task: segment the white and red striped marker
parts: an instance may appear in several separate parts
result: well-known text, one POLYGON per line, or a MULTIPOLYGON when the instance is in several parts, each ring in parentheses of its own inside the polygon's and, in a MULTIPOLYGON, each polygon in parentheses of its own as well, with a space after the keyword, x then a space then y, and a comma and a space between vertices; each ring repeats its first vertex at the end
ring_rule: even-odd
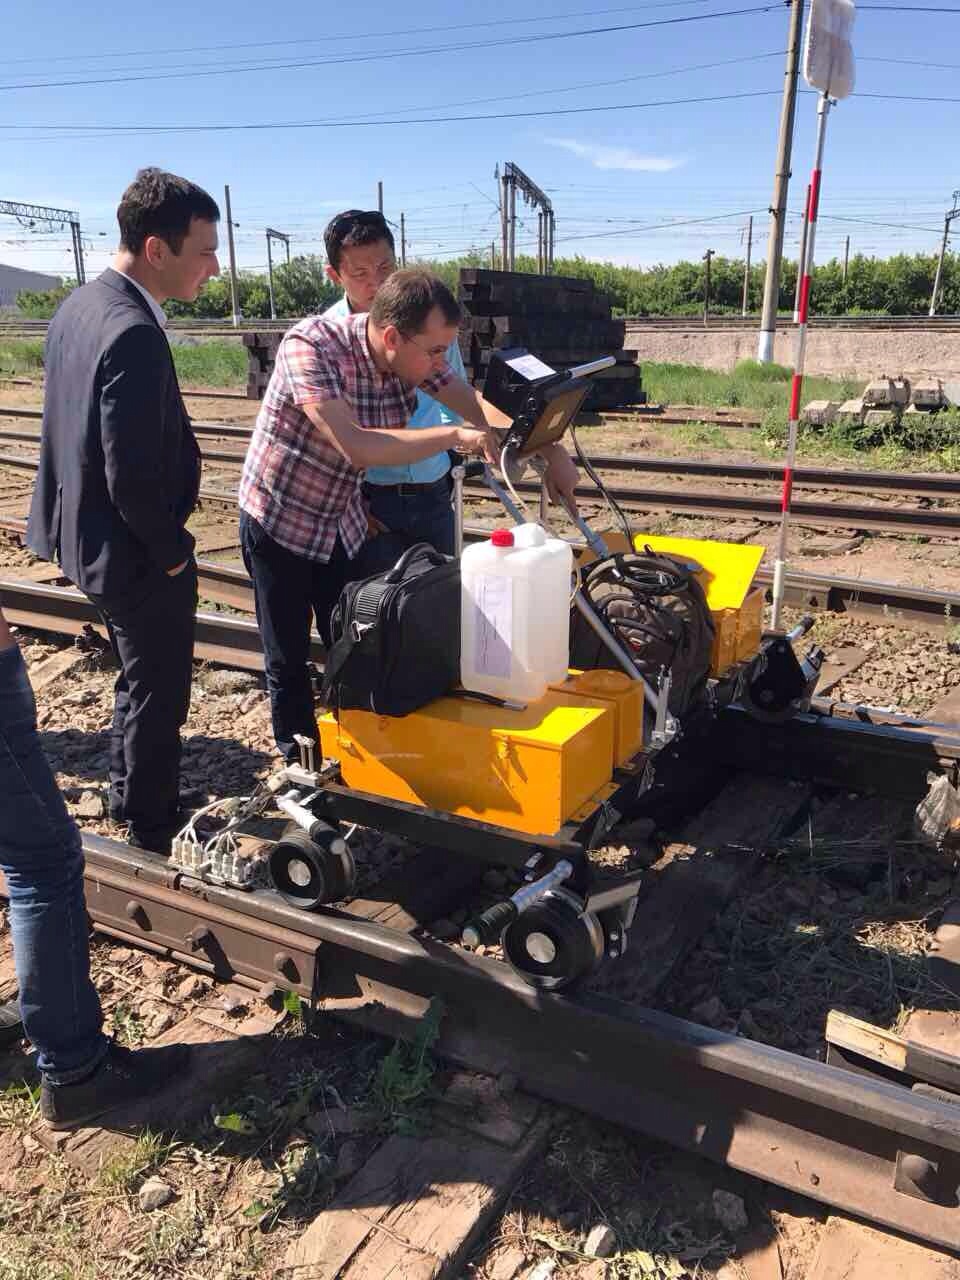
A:
POLYGON ((819 99, 816 150, 805 215, 807 229, 804 260, 797 267, 802 273, 789 413, 788 434, 781 503, 781 521, 774 570, 771 625, 773 630, 779 630, 784 591, 788 542, 788 533, 803 375, 817 216, 819 201, 826 122, 832 101, 826 93, 819 99))

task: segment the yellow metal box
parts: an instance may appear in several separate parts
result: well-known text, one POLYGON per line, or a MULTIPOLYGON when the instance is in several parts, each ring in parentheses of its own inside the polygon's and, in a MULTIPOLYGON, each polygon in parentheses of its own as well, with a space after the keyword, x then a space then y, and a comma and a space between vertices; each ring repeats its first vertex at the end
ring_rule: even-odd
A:
POLYGON ((739 609, 747 596, 764 553, 764 547, 750 544, 739 544, 708 540, 638 533, 634 537, 634 549, 641 553, 646 545, 654 552, 661 552, 691 559, 700 565, 704 572, 702 578, 708 606, 715 613, 723 609, 739 609))
POLYGON ((321 720, 322 754, 339 760, 343 784, 358 791, 423 806, 533 834, 552 835, 612 778, 616 716, 608 704, 550 690, 542 700, 517 710, 456 696, 444 697, 404 717, 387 717, 360 710, 341 710, 339 721, 328 715, 321 720))
POLYGON ((730 608, 712 611, 715 630, 714 641, 711 655, 710 674, 716 676, 724 674, 737 660, 737 639, 739 610, 730 608))
POLYGON ((555 691, 577 695, 609 706, 615 718, 614 764, 623 765, 640 751, 643 745, 643 728, 644 696, 641 684, 620 671, 597 669, 583 672, 571 670, 566 681, 551 686, 555 691))
POLYGON ((703 587, 716 629, 711 659, 711 675, 723 675, 735 663, 752 656, 758 651, 762 635, 763 589, 751 589, 754 577, 765 550, 760 546, 728 543, 718 541, 656 535, 636 534, 634 540, 635 549, 641 552, 646 545, 653 551, 688 557, 703 568, 697 576, 703 587))
POLYGON ((739 611, 737 622, 736 660, 739 661, 753 657, 759 650, 763 632, 763 614, 765 602, 765 590, 761 587, 757 587, 748 594, 739 611))

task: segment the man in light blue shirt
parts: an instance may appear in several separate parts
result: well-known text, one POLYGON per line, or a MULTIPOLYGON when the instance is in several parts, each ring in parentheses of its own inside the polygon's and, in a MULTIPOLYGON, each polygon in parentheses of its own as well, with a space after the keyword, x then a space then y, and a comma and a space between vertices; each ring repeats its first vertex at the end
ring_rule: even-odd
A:
MULTIPOLYGON (((372 530, 392 532, 407 545, 426 540, 444 554, 454 555, 455 528, 451 501, 450 456, 444 452, 408 465, 371 467, 366 470, 364 488, 372 530)), ((396 268, 394 237, 381 213, 350 210, 335 217, 325 230, 328 278, 344 290, 344 296, 323 313, 330 318, 368 311, 377 289, 396 268)), ((416 407, 407 425, 411 429, 462 423, 461 417, 418 389, 416 407)), ((462 380, 467 380, 458 340, 453 340, 446 354, 447 363, 462 380)))
MULTIPOLYGON (((450 457, 445 452, 409 465, 367 468, 364 485, 371 533, 392 534, 383 551, 401 551, 416 542, 426 541, 448 556, 455 553, 455 524, 451 501, 450 457)), ((334 317, 368 312, 378 289, 396 269, 394 237, 381 212, 349 210, 334 217, 324 231, 328 278, 344 290, 344 297, 323 314, 334 317)), ((547 465, 544 480, 551 500, 576 510, 575 489, 579 472, 560 442, 538 450, 547 465)), ((462 390, 478 407, 482 421, 494 429, 510 426, 510 420, 472 388, 468 382, 457 340, 448 347, 445 360, 462 384, 462 390)), ((407 428, 423 428, 460 424, 463 419, 418 389, 416 408, 407 428)))

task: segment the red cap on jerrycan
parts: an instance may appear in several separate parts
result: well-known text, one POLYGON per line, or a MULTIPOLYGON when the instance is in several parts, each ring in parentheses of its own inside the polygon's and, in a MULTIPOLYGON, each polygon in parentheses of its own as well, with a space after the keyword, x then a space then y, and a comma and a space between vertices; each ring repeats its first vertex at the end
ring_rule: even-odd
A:
POLYGON ((491 536, 491 544, 496 547, 512 547, 514 544, 514 536, 512 530, 508 529, 495 529, 491 536))

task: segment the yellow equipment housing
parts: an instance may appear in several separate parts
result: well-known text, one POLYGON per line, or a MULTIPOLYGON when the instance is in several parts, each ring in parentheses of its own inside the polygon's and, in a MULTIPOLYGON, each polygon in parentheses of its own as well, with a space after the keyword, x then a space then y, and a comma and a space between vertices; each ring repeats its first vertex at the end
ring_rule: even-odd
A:
POLYGON ((752 657, 758 652, 762 636, 764 589, 753 587, 754 577, 765 552, 762 546, 726 543, 718 541, 638 533, 634 537, 634 548, 638 553, 648 546, 651 550, 691 559, 701 566, 703 572, 697 575, 704 590, 716 630, 711 662, 711 675, 718 678, 728 672, 736 663, 752 657))
POLYGON ((362 710, 341 710, 338 720, 329 714, 320 720, 323 755, 338 760, 343 783, 352 789, 532 834, 551 835, 609 783, 613 772, 617 718, 609 700, 550 690, 542 700, 517 709, 456 696, 443 697, 403 717, 389 717, 362 710))
MULTIPOLYGON (((621 671, 571 671, 566 680, 551 687, 543 699, 523 707, 496 705, 460 694, 443 697, 403 717, 389 717, 362 710, 347 710, 320 719, 322 756, 339 761, 342 783, 353 790, 535 835, 555 835, 566 822, 584 819, 614 791, 613 772, 643 751, 644 701, 642 687, 621 671)), ((711 674, 722 675, 734 664, 757 653, 761 639, 763 590, 750 590, 763 548, 693 539, 637 534, 633 545, 692 559, 702 566, 701 580, 717 629, 711 674)), ((625 548, 626 539, 610 538, 611 550, 625 548)))

